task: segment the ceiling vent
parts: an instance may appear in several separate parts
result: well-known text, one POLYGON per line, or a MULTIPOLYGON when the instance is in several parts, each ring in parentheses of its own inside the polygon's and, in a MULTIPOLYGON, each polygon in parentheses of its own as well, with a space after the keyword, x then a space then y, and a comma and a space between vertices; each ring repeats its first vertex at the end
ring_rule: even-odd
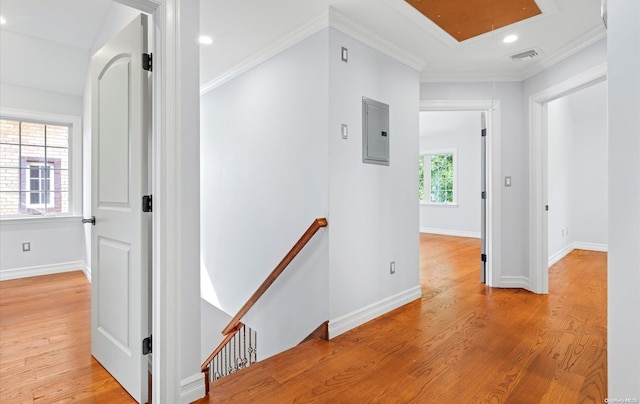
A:
POLYGON ((523 51, 516 54, 514 54, 510 56, 512 60, 516 62, 537 58, 541 53, 539 50, 535 49, 531 49, 529 50, 523 51))

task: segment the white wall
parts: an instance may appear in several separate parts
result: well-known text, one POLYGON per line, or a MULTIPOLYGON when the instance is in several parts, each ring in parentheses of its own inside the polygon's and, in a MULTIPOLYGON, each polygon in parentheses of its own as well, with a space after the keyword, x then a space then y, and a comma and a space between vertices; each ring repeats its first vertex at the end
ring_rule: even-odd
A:
POLYGON ((417 179, 419 100, 419 73, 404 65, 331 28, 329 39, 329 176, 330 330, 332 336, 361 324, 371 318, 420 296, 418 254, 419 256, 417 179), (390 109, 390 166, 362 164, 362 96, 388 104, 390 109), (340 137, 340 124, 348 124, 349 138, 345 140, 340 137), (349 60, 346 64, 340 58, 342 46, 348 49, 349 60), (396 273, 390 276, 389 267, 391 261, 395 261, 396 273))
POLYGON ((568 96, 548 103, 548 203, 550 207, 548 214, 548 248, 550 264, 560 259, 571 250, 574 236, 574 230, 571 218, 573 205, 573 182, 572 175, 575 165, 574 158, 575 152, 574 148, 575 131, 573 111, 568 96))
POLYGON ((573 163, 572 188, 573 198, 571 222, 572 228, 570 235, 578 248, 592 248, 598 250, 607 250, 608 240, 608 145, 607 122, 607 82, 602 82, 573 94, 568 97, 574 114, 573 163))
POLYGON ((617 196, 609 201, 609 250, 608 273, 608 398, 640 398, 640 316, 637 309, 640 305, 640 158, 640 66, 640 3, 636 0, 619 0, 608 2, 609 25, 607 42, 608 48, 609 156, 609 191, 617 196))
POLYGON ((510 82, 495 83, 495 93, 493 83, 486 83, 421 83, 420 94, 421 100, 472 100, 495 99, 500 101, 501 113, 501 145, 501 177, 512 176, 512 187, 502 189, 501 223, 502 245, 500 249, 502 253, 501 259, 502 277, 528 278, 528 144, 524 115, 522 83, 510 82))
POLYGON ((480 133, 481 113, 477 111, 420 111, 420 153, 443 150, 456 150, 457 158, 457 206, 430 205, 423 202, 420 206, 420 232, 455 235, 465 237, 480 237, 481 217, 480 193, 481 189, 481 138, 480 133))
MULTIPOLYGON (((327 57, 328 31, 323 30, 201 97, 201 160, 202 270, 207 272, 210 284, 202 284, 203 298, 233 316, 294 244, 316 217, 329 217, 329 228, 333 227, 333 218, 328 216, 328 80, 327 57)), ((259 343, 258 358, 265 358, 297 344, 328 318, 328 286, 329 248, 327 230, 322 228, 243 321, 258 332, 259 343)))
MULTIPOLYGON (((73 218, 37 219, 9 219, 0 221, 0 279, 10 279, 18 277, 31 276, 63 271, 83 269, 82 234, 82 224, 79 216, 73 218), (22 252, 22 242, 31 242, 31 252, 22 252)), ((34 113, 54 114, 78 118, 82 115, 81 97, 11 84, 4 83, 0 84, 0 108, 34 113)), ((73 153, 82 153, 82 133, 78 129, 73 138, 73 153)), ((81 182, 76 178, 72 181, 78 186, 76 190, 82 194, 81 182)), ((82 206, 74 206, 73 215, 80 215, 82 206)), ((82 159, 76 154, 73 164, 81 165, 82 159)), ((81 205, 78 198, 73 198, 77 205, 81 205)))

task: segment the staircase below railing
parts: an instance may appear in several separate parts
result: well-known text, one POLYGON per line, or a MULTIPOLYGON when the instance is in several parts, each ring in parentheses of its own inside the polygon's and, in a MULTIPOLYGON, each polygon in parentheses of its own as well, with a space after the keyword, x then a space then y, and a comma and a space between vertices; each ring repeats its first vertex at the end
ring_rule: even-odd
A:
POLYGON ((250 328, 240 323, 237 329, 226 336, 218 347, 205 362, 209 362, 209 366, 205 369, 205 382, 208 384, 213 381, 247 367, 257 361, 257 333, 250 328))
POLYGON ((319 229, 328 225, 327 218, 316 218, 301 237, 287 254, 227 325, 222 332, 225 337, 203 363, 200 368, 205 375, 205 392, 209 394, 209 386, 212 381, 246 367, 256 361, 257 334, 240 322, 242 318, 274 282, 290 263, 311 239, 319 229), (240 349, 235 350, 236 346, 240 349))

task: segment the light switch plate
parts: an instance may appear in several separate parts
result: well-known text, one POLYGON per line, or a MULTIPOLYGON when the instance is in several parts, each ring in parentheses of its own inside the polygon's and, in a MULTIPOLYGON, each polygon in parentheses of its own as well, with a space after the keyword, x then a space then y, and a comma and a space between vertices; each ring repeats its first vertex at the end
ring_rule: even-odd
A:
POLYGON ((348 125, 345 124, 341 124, 341 138, 344 139, 348 139, 348 125))
POLYGON ((505 179, 504 183, 505 187, 511 187, 512 181, 511 183, 511 178, 510 176, 506 176, 505 179))

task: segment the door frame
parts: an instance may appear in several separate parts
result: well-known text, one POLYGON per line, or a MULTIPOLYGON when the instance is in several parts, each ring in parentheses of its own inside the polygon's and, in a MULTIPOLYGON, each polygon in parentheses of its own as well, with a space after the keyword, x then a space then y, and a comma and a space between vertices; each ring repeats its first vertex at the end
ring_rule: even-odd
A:
MULTIPOLYGON (((181 236, 191 239, 200 235, 181 235, 181 222, 191 223, 194 219, 191 215, 198 215, 181 209, 183 202, 185 171, 195 170, 182 156, 181 143, 192 144, 193 130, 185 130, 193 115, 185 106, 191 102, 192 91, 199 98, 197 83, 194 89, 184 83, 187 73, 182 67, 181 61, 186 48, 190 46, 181 42, 181 34, 197 32, 199 25, 196 12, 184 12, 187 7, 200 4, 197 0, 112 0, 152 15, 152 27, 149 31, 152 38, 153 64, 152 87, 152 178, 153 202, 152 229, 152 306, 151 310, 153 343, 152 373, 153 377, 152 394, 154 402, 188 402, 204 396, 204 383, 201 378, 188 378, 188 384, 181 380, 181 373, 185 371, 180 355, 184 355, 183 335, 200 334, 200 329, 186 329, 180 320, 182 310, 192 310, 185 306, 181 291, 182 286, 180 269, 183 265, 184 256, 192 252, 184 252, 181 236)), ((196 188, 196 195, 189 189, 192 198, 199 199, 196 188)), ((196 135, 199 125, 197 121, 195 128, 196 135)), ((199 313, 199 306, 193 311, 199 313)), ((195 50, 198 44, 194 41, 195 50)))
MULTIPOLYGON (((475 111, 487 113, 487 128, 489 132, 487 137, 486 174, 488 196, 487 201, 487 216, 486 243, 487 247, 486 284, 491 287, 514 287, 502 279, 501 262, 501 217, 500 213, 501 203, 501 189, 500 126, 500 100, 481 99, 479 100, 421 100, 420 105, 420 111, 475 111)), ((478 264, 482 257, 478 256, 478 264)))
POLYGON ((544 208, 548 203, 548 169, 547 165, 548 157, 547 143, 548 135, 548 127, 547 106, 549 102, 606 80, 607 74, 607 65, 604 63, 560 83, 534 94, 529 97, 529 258, 529 291, 540 294, 549 294, 548 261, 548 216, 544 208))

